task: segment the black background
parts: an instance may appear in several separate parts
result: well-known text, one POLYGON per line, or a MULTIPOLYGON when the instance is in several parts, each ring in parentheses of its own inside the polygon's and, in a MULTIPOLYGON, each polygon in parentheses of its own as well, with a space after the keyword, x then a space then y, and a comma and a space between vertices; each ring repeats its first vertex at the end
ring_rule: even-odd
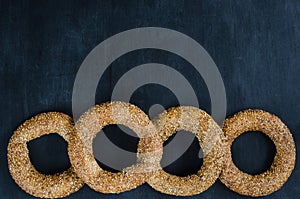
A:
MULTIPOLYGON (((300 2, 296 0, 252 1, 248 0, 238 1, 223 0, 187 1, 161 1, 137 0, 133 1, 50 1, 46 2, 36 1, 0 1, 0 8, 0 198, 34 198, 20 189, 9 175, 6 158, 8 140, 16 128, 25 120, 41 112, 60 111, 72 115, 72 90, 77 70, 88 53, 102 41, 115 34, 132 28, 152 26, 174 29, 192 37, 206 49, 214 60, 223 78, 227 95, 227 116, 248 108, 259 108, 278 115, 290 128, 297 146, 300 141, 299 131, 300 93, 299 89, 300 81, 300 2)), ((166 64, 180 71, 190 82, 197 94, 201 108, 210 113, 210 101, 208 91, 203 81, 183 59, 173 54, 156 50, 142 50, 129 53, 116 60, 100 80, 96 99, 97 103, 108 101, 114 84, 125 72, 137 65, 152 62, 166 64)), ((266 137, 259 133, 249 133, 238 138, 233 147, 233 157, 238 167, 250 173, 256 173, 267 169, 274 156, 274 146, 266 137)), ((31 160, 41 172, 49 173, 64 169, 69 166, 65 142, 57 136, 45 136, 29 144, 31 160)), ((131 102, 139 106, 146 112, 151 105, 158 103, 163 104, 166 108, 176 106, 178 102, 172 93, 162 86, 148 85, 137 90, 132 97, 131 102)), ((155 191, 146 184, 132 191, 116 195, 106 195, 95 192, 87 186, 67 198, 174 198, 155 191)), ((196 158, 198 147, 196 141, 189 151, 179 160, 166 169, 181 176, 192 172, 201 166, 201 160, 196 158)), ((300 173, 297 160, 296 167, 291 177, 281 190, 264 198, 283 199, 300 198, 300 173)), ((248 198, 232 192, 218 181, 209 190, 192 198, 214 199, 219 198, 248 198)), ((111 140, 134 151, 137 140, 123 135, 117 136, 108 128, 111 140), (121 140, 127 140, 128 146, 121 140)))

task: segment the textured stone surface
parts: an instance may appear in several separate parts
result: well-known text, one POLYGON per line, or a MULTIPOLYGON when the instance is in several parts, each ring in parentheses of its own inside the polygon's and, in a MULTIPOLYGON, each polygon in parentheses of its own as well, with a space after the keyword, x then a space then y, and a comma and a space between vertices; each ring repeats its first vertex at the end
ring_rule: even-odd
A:
MULTIPOLYGON (((96 45, 110 36, 131 28, 147 26, 158 26, 173 29, 188 35, 201 44, 209 53, 217 65, 224 80, 227 94, 227 116, 248 108, 262 109, 277 114, 289 128, 295 139, 297 152, 299 151, 300 131, 299 118, 300 106, 299 102, 300 96, 300 56, 300 2, 296 0, 263 1, 259 0, 249 1, 230 0, 176 1, 171 0, 161 1, 152 1, 148 0, 127 2, 107 1, 103 3, 94 1, 55 1, 44 2, 31 1, 16 3, 4 0, 0 2, 0 152, 0 198, 33 198, 20 189, 10 176, 7 165, 6 150, 9 139, 15 129, 27 119, 41 112, 56 111, 71 114, 72 89, 77 70, 85 57, 96 45)), ((108 101, 114 84, 126 71, 137 65, 150 62, 156 62, 168 65, 178 70, 186 77, 197 92, 201 109, 210 112, 210 102, 207 89, 202 79, 190 65, 176 55, 156 50, 142 50, 127 54, 117 60, 106 72, 100 82, 96 99, 97 103, 108 101)), ((166 89, 146 86, 135 92, 131 102, 139 106, 146 112, 152 104, 161 103, 167 108, 178 105, 177 98, 166 89)), ((174 198, 158 193, 145 184, 136 189, 117 196, 96 193, 86 186, 78 192, 68 197, 73 199, 96 198, 174 198)), ((281 190, 264 198, 269 199, 299 199, 300 172, 298 158, 295 170, 281 190)), ((259 153, 252 153, 259 148, 259 143, 265 143, 259 138, 257 142, 243 141, 242 146, 249 156, 247 157, 239 150, 233 151, 239 156, 251 160, 252 164, 245 164, 244 160, 237 164, 246 169, 253 169, 263 161, 259 153)), ((203 194, 191 198, 217 199, 246 198, 235 194, 218 181, 203 194)), ((186 167, 186 162, 193 163, 191 159, 187 158, 177 163, 178 167, 186 167)), ((57 156, 45 156, 55 162, 57 156)), ((55 143, 50 143, 42 147, 50 147, 55 143)))

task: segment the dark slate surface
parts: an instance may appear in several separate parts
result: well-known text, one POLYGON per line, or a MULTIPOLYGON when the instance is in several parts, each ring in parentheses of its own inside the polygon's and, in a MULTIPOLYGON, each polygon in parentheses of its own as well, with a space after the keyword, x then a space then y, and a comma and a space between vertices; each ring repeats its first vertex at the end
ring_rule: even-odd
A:
MULTIPOLYGON (((137 0, 135 1, 81 1, 55 1, 44 2, 36 1, 1 1, 0 6, 0 149, 0 198, 33 198, 21 190, 14 182, 8 172, 6 157, 6 149, 9 138, 14 130, 25 120, 38 113, 55 110, 71 114, 71 103, 72 89, 76 73, 85 56, 98 44, 110 36, 125 30, 140 27, 153 26, 169 28, 179 31, 193 38, 207 50, 217 65, 224 80, 227 94, 227 115, 231 115, 238 111, 248 108, 261 108, 280 116, 290 129, 298 146, 300 139, 299 106, 300 94, 300 55, 300 2, 296 0, 263 1, 259 0, 229 1, 217 0, 193 1, 163 1, 137 0)), ((190 65, 179 57, 172 54, 155 50, 141 50, 124 55, 114 62, 100 81, 97 97, 98 103, 110 100, 111 91, 118 78, 135 65, 151 62, 163 63, 179 70, 191 83, 197 92, 201 108, 210 112, 210 102, 207 89, 202 79, 194 73, 190 65)), ((238 166, 249 173, 261 172, 268 168, 274 155, 274 144, 260 133, 249 133, 238 138, 233 147, 233 157, 238 166)), ((35 166, 44 173, 51 173, 61 170, 69 166, 65 142, 59 137, 54 135, 41 138, 29 144, 31 158, 35 166)), ((175 106, 177 102, 173 95, 165 88, 149 84, 137 90, 130 101, 138 105, 147 112, 150 105, 159 103, 167 107, 175 106)), ((95 192, 86 186, 78 192, 68 197, 73 199, 86 198, 174 198, 155 191, 146 184, 134 190, 118 195, 106 195, 95 192)), ((201 161, 196 156, 199 147, 196 141, 186 154, 165 170, 181 175, 191 173, 201 166, 201 161)), ((265 198, 280 199, 300 198, 300 171, 298 163, 291 177, 281 190, 265 198)), ((247 198, 234 193, 218 181, 205 193, 190 198, 217 199, 247 198)), ((137 140, 114 132, 113 127, 107 129, 107 133, 112 141, 123 147, 134 151, 137 140), (130 145, 124 144, 123 139, 130 145)))

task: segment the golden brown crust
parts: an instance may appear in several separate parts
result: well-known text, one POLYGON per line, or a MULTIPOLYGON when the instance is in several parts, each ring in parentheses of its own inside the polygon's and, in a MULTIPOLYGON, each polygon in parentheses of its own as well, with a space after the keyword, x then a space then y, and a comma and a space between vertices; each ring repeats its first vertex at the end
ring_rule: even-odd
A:
POLYGON ((56 112, 49 112, 40 114, 27 121, 17 128, 10 140, 8 146, 8 165, 10 174, 17 184, 26 192, 34 196, 42 198, 59 198, 67 196, 79 190, 84 184, 82 180, 77 176, 72 167, 71 167, 66 171, 52 175, 45 175, 38 172, 30 162, 29 153, 26 143, 41 136, 52 133, 57 133, 61 136, 69 143, 70 135, 74 133, 74 128, 72 119, 68 116, 64 114, 56 112))
POLYGON ((226 119, 223 125, 223 130, 228 140, 228 144, 225 149, 226 158, 227 160, 221 175, 220 178, 221 182, 225 184, 230 189, 242 195, 257 197, 268 195, 280 189, 288 179, 294 169, 296 156, 295 153, 295 144, 291 133, 284 123, 277 117, 267 112, 260 110, 245 110, 234 115, 233 117, 226 119), (233 140, 246 131, 260 131, 266 134, 274 142, 277 151, 271 168, 267 171, 258 175, 250 175, 239 170, 232 161, 231 152, 231 147, 233 140))
POLYGON ((162 155, 162 144, 154 126, 145 113, 134 105, 123 102, 117 102, 116 101, 97 105, 83 114, 75 125, 77 133, 73 136, 68 149, 71 162, 74 167, 76 172, 84 181, 88 185, 93 189, 99 192, 106 193, 119 193, 133 189, 142 184, 151 176, 154 170, 156 170, 160 162, 162 155), (133 130, 140 139, 138 146, 137 159, 137 163, 117 173, 111 173, 100 168, 95 159, 93 153, 92 144, 93 140, 99 131, 108 124, 121 124, 126 126, 133 130))
POLYGON ((163 142, 167 140, 172 135, 178 131, 183 130, 189 131, 194 133, 198 139, 204 155, 203 164, 199 171, 195 174, 181 177, 167 173, 160 167, 147 181, 148 184, 156 190, 166 194, 181 196, 189 196, 201 193, 209 188, 218 178, 223 166, 223 158, 224 154, 222 149, 224 144, 224 137, 221 129, 208 114, 201 110, 194 107, 182 106, 179 107, 171 108, 159 115, 154 121, 154 123, 163 142))

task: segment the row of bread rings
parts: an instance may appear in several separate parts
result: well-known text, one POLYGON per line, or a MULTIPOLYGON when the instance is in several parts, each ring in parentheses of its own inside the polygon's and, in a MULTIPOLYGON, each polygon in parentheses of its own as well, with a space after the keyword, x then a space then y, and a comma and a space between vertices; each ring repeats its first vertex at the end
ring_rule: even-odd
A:
POLYGON ((109 102, 93 107, 83 114, 75 125, 70 117, 62 113, 52 112, 40 114, 25 122, 15 131, 8 144, 8 167, 13 179, 25 191, 34 196, 44 198, 55 198, 64 197, 79 190, 85 183, 96 191, 104 193, 119 193, 133 189, 146 182, 156 190, 168 194, 180 196, 188 196, 198 194, 208 189, 218 178, 230 189, 240 194, 250 196, 265 196, 281 188, 291 174, 295 164, 295 146, 292 135, 287 127, 278 117, 261 110, 248 110, 240 112, 225 121, 222 130, 207 113, 194 107, 183 106, 171 108, 157 116, 152 123, 144 112, 134 105, 122 102, 109 102), (133 129, 140 139, 137 152, 137 163, 117 173, 111 173, 99 167, 93 155, 92 148, 92 142, 97 133, 105 126, 110 124, 121 124, 133 129), (231 145, 234 139, 244 132, 252 130, 261 131, 269 136, 275 144, 277 152, 272 165, 269 170, 259 175, 250 175, 242 172, 234 164, 231 157, 231 145), (166 173, 160 166, 162 155, 163 142, 178 130, 186 130, 194 133, 198 139, 204 154, 203 164, 197 174, 181 177, 166 173), (52 175, 45 175, 38 172, 30 162, 26 143, 40 136, 56 132, 68 142, 68 152, 72 167, 66 171, 52 175))

